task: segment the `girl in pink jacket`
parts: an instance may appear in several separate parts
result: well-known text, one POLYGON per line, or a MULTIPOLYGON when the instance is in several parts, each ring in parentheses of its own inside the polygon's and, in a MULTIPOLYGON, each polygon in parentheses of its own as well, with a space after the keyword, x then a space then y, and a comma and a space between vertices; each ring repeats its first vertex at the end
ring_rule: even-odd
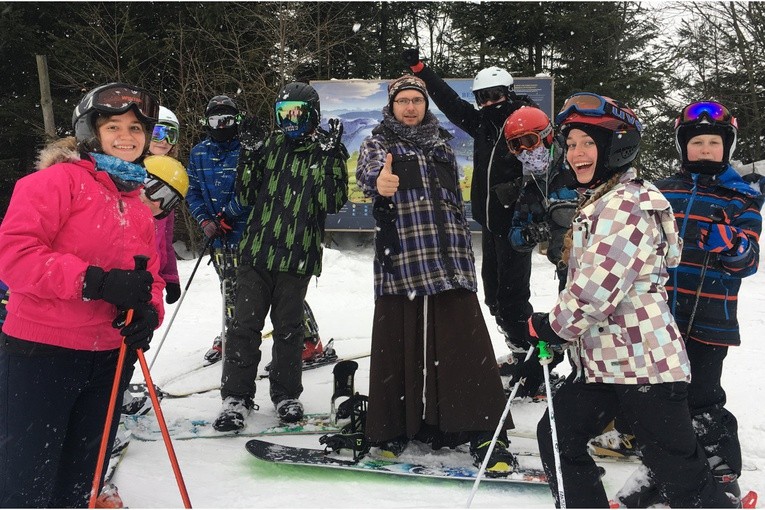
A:
POLYGON ((162 291, 165 284, 159 276, 152 214, 138 197, 147 172, 138 163, 148 147, 148 135, 157 118, 158 104, 154 96, 141 88, 114 82, 91 90, 75 109, 73 117, 75 136, 49 145, 41 152, 38 171, 17 181, 0 233, 0 277, 11 289, 0 346, 0 507, 87 507, 120 346, 123 341, 129 346, 128 365, 135 361, 135 348, 146 348, 163 315, 162 291), (149 257, 147 270, 134 269, 137 254, 149 257), (134 309, 133 321, 126 327, 124 317, 127 309, 134 309))

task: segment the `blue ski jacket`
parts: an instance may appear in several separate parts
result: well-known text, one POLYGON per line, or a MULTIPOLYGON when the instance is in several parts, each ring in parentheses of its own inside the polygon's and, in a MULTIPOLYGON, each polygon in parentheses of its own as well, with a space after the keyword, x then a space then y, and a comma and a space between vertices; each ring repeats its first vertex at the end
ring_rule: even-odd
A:
POLYGON ((759 239, 762 227, 761 208, 763 204, 763 196, 748 185, 731 166, 721 174, 713 176, 698 174, 692 174, 682 170, 669 178, 657 181, 656 185, 670 202, 684 243, 681 262, 678 267, 669 269, 669 280, 666 286, 672 313, 686 340, 691 339, 708 344, 726 346, 736 346, 741 344, 737 316, 738 294, 742 278, 753 274, 758 270, 759 256, 759 239), (701 274, 706 252, 698 247, 699 230, 698 221, 712 223, 718 209, 723 209, 730 220, 730 225, 747 235, 748 246, 741 255, 734 250, 730 253, 710 254, 702 283, 701 274), (695 316, 690 334, 686 334, 691 315, 695 316), (698 304, 695 296, 701 282, 698 304))
MULTIPOLYGON (((250 208, 241 205, 237 197, 235 188, 237 175, 236 171, 240 148, 238 137, 226 142, 216 142, 209 137, 193 147, 190 153, 187 171, 189 178, 189 187, 186 199, 191 213, 200 225, 204 220, 213 220, 218 213, 223 211, 225 215, 233 221, 232 230, 226 237, 226 244, 235 248, 241 239, 250 208)), ((219 237, 213 242, 213 247, 222 248, 222 241, 219 237)))

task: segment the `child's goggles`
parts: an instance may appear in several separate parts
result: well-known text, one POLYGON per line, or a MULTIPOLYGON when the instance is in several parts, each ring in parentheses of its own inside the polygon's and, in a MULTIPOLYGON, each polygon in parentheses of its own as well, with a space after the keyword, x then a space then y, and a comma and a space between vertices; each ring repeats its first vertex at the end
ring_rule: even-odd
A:
POLYGON ((153 130, 151 140, 155 142, 159 142, 166 140, 169 145, 174 145, 178 142, 179 134, 179 130, 177 127, 160 124, 156 124, 153 130))
POLYGON ((676 127, 682 124, 694 122, 698 121, 705 117, 711 122, 715 122, 728 123, 738 128, 736 119, 728 109, 722 104, 712 101, 704 101, 690 104, 681 111, 680 115, 676 121, 676 127))
POLYGON ((153 202, 159 201, 159 207, 164 211, 171 211, 180 200, 180 195, 164 182, 149 175, 144 183, 144 192, 146 197, 153 202))
POLYGON ((602 116, 607 115, 622 120, 626 123, 634 126, 640 132, 642 132, 642 125, 638 119, 633 114, 629 113, 601 96, 593 93, 582 92, 573 95, 566 99, 560 111, 555 118, 556 125, 560 125, 574 111, 585 116, 602 116))
POLYGON ((207 122, 210 128, 215 129, 222 129, 231 127, 235 125, 237 120, 236 116, 231 114, 221 114, 217 115, 211 115, 207 118, 207 122))
POLYGON ((507 140, 507 143, 509 152, 515 155, 522 153, 520 152, 536 149, 541 144, 543 139, 550 135, 552 131, 552 127, 549 125, 540 133, 533 131, 525 133, 507 140))

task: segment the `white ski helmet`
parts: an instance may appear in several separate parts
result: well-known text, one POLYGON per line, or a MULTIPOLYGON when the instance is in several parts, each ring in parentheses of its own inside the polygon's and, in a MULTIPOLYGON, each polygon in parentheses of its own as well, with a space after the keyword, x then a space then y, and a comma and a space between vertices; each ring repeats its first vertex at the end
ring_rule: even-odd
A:
POLYGON ((474 93, 479 90, 502 86, 507 87, 508 91, 513 90, 513 78, 509 72, 499 67, 491 67, 480 70, 476 75, 471 89, 474 93))
POLYGON ((157 123, 171 125, 179 128, 180 127, 178 119, 176 115, 170 110, 163 106, 159 106, 159 112, 158 119, 157 123))

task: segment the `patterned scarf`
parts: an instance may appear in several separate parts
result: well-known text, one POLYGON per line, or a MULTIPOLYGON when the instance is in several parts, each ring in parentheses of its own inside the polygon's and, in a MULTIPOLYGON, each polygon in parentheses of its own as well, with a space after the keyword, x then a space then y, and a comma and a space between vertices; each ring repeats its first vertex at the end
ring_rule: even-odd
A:
POLYGON ((387 105, 382 111, 383 115, 382 125, 392 131, 399 137, 412 143, 427 152, 434 147, 443 143, 440 133, 440 127, 437 118, 429 111, 426 112, 422 123, 416 126, 408 126, 396 120, 387 105))
POLYGON ((144 184, 147 174, 145 168, 138 164, 129 162, 113 156, 104 154, 92 152, 88 154, 94 159, 97 169, 108 173, 117 187, 122 191, 131 191, 144 184))

